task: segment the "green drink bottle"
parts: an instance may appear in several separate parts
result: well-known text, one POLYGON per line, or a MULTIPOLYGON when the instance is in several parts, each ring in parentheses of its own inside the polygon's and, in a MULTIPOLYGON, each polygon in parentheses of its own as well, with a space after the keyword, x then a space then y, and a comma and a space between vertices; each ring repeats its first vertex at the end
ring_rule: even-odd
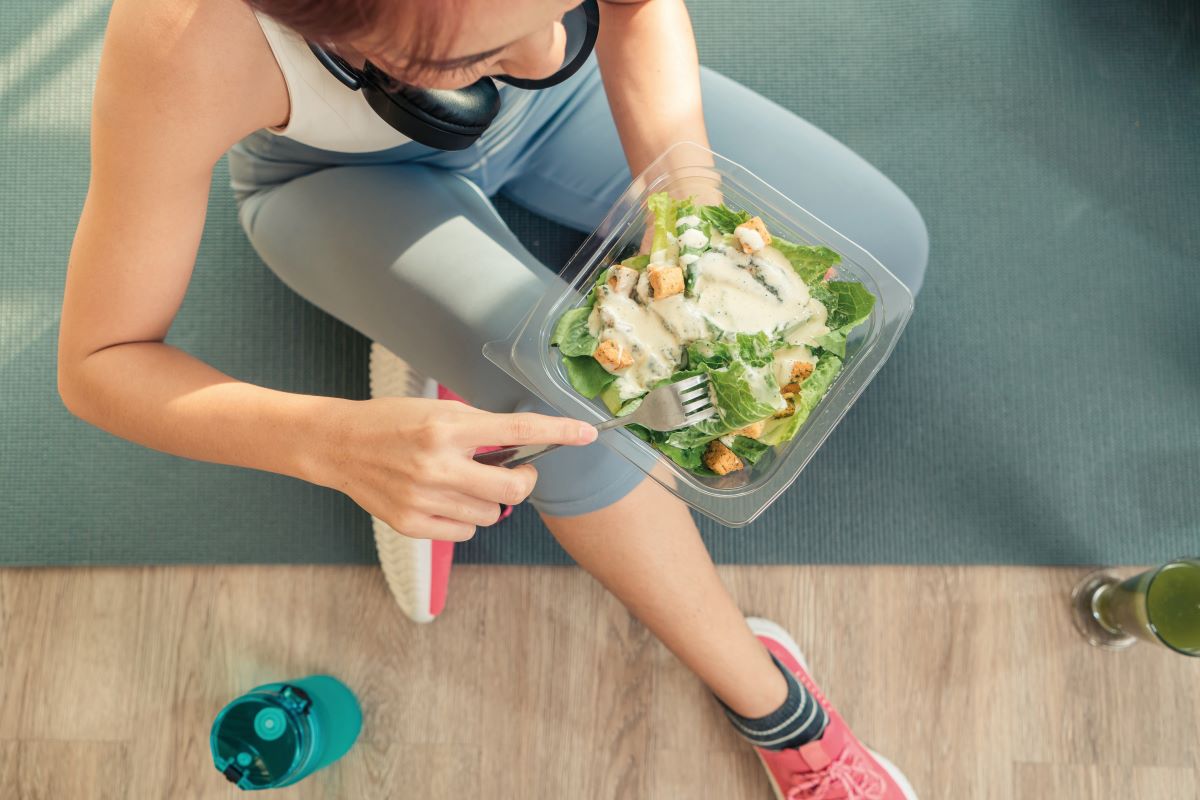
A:
POLYGON ((1200 559, 1180 559, 1120 581, 1106 574, 1094 573, 1081 582, 1075 593, 1076 623, 1093 644, 1118 648, 1127 646, 1138 640, 1161 644, 1183 655, 1200 656, 1200 559))
POLYGON ((342 757, 353 745, 361 729, 362 713, 355 696, 343 683, 329 676, 317 675, 298 680, 259 686, 234 700, 217 715, 210 736, 210 746, 216 767, 229 781, 246 790, 277 788, 293 784, 342 757))

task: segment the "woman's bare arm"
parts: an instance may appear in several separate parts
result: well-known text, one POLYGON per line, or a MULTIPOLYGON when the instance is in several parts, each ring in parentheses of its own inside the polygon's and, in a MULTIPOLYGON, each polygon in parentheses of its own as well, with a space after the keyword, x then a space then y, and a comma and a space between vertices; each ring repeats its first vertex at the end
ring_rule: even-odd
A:
POLYGON ((606 92, 627 160, 634 175, 639 173, 672 144, 683 140, 709 146, 702 112, 699 65, 689 16, 683 0, 607 0, 601 3, 601 23, 597 54, 606 92))
POLYGON ((304 476, 303 431, 332 399, 287 394, 240 382, 163 342, 185 294, 201 235, 213 165, 233 142, 259 127, 281 123, 288 114, 286 87, 257 23, 241 0, 117 0, 111 15, 96 88, 92 124, 92 172, 87 196, 70 257, 59 338, 58 375, 60 396, 72 413, 114 434, 152 448, 192 458, 304 476))

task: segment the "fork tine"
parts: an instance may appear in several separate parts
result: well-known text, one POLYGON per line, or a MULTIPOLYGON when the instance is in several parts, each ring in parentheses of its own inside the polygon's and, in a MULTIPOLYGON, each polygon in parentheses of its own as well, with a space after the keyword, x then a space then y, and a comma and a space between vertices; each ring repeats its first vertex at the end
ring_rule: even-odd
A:
POLYGON ((713 406, 710 406, 698 412, 692 413, 686 417, 681 427, 685 427, 705 420, 710 418, 716 414, 716 410, 713 406))
POLYGON ((691 390, 679 394, 680 400, 685 403, 692 402, 698 399, 707 398, 709 394, 706 386, 701 388, 691 390))
POLYGON ((684 405, 683 410, 685 415, 689 415, 701 412, 709 408, 713 407, 711 403, 704 402, 706 403, 695 403, 688 405, 684 405))
POLYGON ((676 392, 681 392, 701 386, 707 382, 707 374, 701 374, 692 377, 684 379, 672 385, 676 392))

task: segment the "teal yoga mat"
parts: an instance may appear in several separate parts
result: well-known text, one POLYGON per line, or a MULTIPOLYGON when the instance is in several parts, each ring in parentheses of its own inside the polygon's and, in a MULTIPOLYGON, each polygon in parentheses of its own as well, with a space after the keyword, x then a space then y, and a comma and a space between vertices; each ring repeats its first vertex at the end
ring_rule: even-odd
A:
MULTIPOLYGON (((877 165, 911 195, 929 222, 933 254, 919 308, 893 359, 794 487, 759 522, 736 532, 701 523, 720 562, 1029 563, 1149 562, 1200 550, 1200 14, 1188 0, 844 0, 824 3, 691 1, 703 61, 824 127, 877 165)), ((69 416, 55 391, 54 349, 64 267, 86 184, 89 97, 108 8, 104 0, 6 0, 0 20, 0 371, 0 564, 211 562, 366 562, 375 558, 367 516, 339 494, 278 476, 185 461, 119 441, 69 416)), ((368 343, 288 292, 258 261, 238 228, 223 166, 218 170, 194 281, 169 340, 237 377, 285 390, 364 397, 368 343)), ((527 508, 459 549, 462 562, 562 563, 567 559, 527 508)), ((546 263, 560 265, 581 237, 503 204, 515 228, 546 263)))

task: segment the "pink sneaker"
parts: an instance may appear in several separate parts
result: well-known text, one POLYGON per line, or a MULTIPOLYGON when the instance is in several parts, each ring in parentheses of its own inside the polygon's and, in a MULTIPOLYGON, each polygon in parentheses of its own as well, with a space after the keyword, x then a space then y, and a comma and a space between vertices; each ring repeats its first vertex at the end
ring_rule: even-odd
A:
POLYGON ((778 800, 917 800, 916 792, 902 773, 890 762, 867 748, 857 740, 845 722, 810 677, 801 651, 790 635, 774 622, 759 618, 747 618, 750 628, 780 662, 791 670, 827 713, 829 722, 821 738, 795 749, 779 750, 754 748, 767 771, 778 800))

